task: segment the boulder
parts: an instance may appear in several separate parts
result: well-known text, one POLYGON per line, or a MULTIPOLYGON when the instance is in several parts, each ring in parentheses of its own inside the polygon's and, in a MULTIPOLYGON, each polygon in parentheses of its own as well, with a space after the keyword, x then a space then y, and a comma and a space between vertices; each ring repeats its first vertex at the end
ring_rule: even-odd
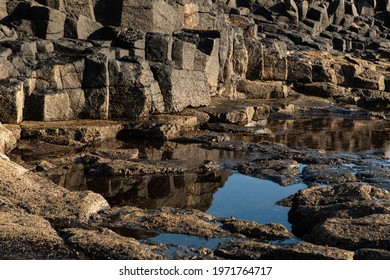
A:
POLYGON ((390 250, 374 249, 368 248, 364 248, 356 251, 354 257, 355 260, 390 260, 390 250))
POLYGON ((76 257, 77 255, 68 248, 61 237, 57 234, 56 230, 52 227, 48 221, 41 217, 31 214, 26 211, 16 207, 3 198, 0 198, 1 205, 0 212, 0 230, 1 234, 0 239, 1 259, 67 259, 76 257))
POLYGON ((246 74, 246 78, 249 80, 257 80, 261 79, 264 65, 263 66, 264 61, 263 52, 264 54, 263 44, 258 40, 252 39, 247 37, 245 43, 248 54, 248 65, 246 74))
POLYGON ((136 207, 128 206, 116 208, 100 212, 100 216, 102 218, 94 223, 102 226, 109 227, 114 230, 117 229, 129 229, 136 228, 148 232, 173 233, 194 235, 204 238, 216 238, 224 236, 232 236, 232 234, 224 229, 223 229, 215 222, 216 218, 210 215, 204 213, 198 210, 190 209, 192 210, 178 209, 166 207, 155 209, 148 209, 144 210, 136 207))
POLYGON ((161 64, 152 64, 151 66, 154 76, 157 80, 161 90, 161 92, 164 97, 165 111, 169 113, 178 112, 189 106, 196 107, 205 106, 209 104, 210 102, 209 86, 204 71, 198 71, 182 70, 174 66, 161 64))
POLYGON ((346 91, 345 88, 331 83, 319 82, 315 83, 301 84, 297 84, 299 83, 294 84, 294 89, 299 92, 309 95, 317 96, 326 98, 333 97, 337 97, 344 96, 346 91))
POLYGON ((24 98, 23 83, 17 80, 12 80, 7 83, 2 83, 0 86, 0 121, 4 123, 15 124, 19 124, 23 119, 24 98))
POLYGON ((52 90, 50 89, 43 92, 35 92, 29 96, 26 102, 27 111, 26 112, 26 119, 33 120, 50 121, 65 120, 78 119, 83 111, 85 102, 84 91, 79 89, 52 90))
POLYGON ((103 38, 103 25, 83 15, 80 15, 75 19, 71 17, 67 17, 64 29, 64 36, 69 38, 73 38, 82 40, 91 39, 99 39, 103 38))
POLYGON ((287 57, 287 63, 288 67, 287 80, 291 82, 311 82, 312 78, 312 65, 310 60, 303 58, 305 57, 300 57, 296 55, 291 55, 287 57))
POLYGON ((267 42, 266 47, 264 50, 263 65, 262 80, 282 81, 286 81, 288 72, 287 57, 286 52, 286 44, 283 42, 277 42, 267 42))
POLYGON ((7 8, 7 1, 5 0, 0 0, 0 20, 4 18, 8 15, 7 8))
POLYGON ((233 241, 220 244, 214 253, 217 256, 228 259, 245 260, 315 260, 313 259, 322 260, 352 260, 353 258, 354 252, 344 250, 334 247, 321 246, 303 242, 297 243, 290 245, 282 245, 282 246, 247 240, 249 241, 233 241))
POLYGON ((171 35, 160 33, 152 33, 148 32, 150 33, 146 33, 145 42, 145 59, 149 61, 156 62, 164 62, 172 60, 172 51, 173 39, 171 35))
POLYGON ((253 81, 247 80, 241 80, 237 86, 237 91, 244 93, 247 98, 254 99, 277 99, 286 98, 288 95, 288 87, 280 81, 270 82, 253 81))
POLYGON ((172 60, 178 65, 180 69, 191 70, 195 69, 194 68, 194 64, 196 49, 196 45, 191 43, 180 40, 176 38, 174 38, 172 49, 172 60))
POLYGON ((369 248, 389 250, 390 248, 390 215, 386 213, 384 214, 378 214, 368 215, 364 217, 352 219, 348 218, 332 218, 328 219, 323 223, 315 227, 311 233, 306 238, 318 244, 325 244, 328 246, 334 246, 345 249, 354 250, 365 248, 369 248))
POLYGON ((108 57, 103 53, 97 53, 90 56, 85 59, 85 63, 82 88, 84 89, 85 97, 85 102, 82 114, 82 117, 86 118, 99 119, 107 119, 109 116, 109 68, 108 57))
POLYGON ((157 260, 162 259, 162 256, 152 252, 150 247, 133 238, 122 236, 108 229, 98 229, 94 230, 92 229, 70 228, 72 229, 67 229, 62 232, 68 245, 84 253, 89 259, 96 260, 157 260))
MULTIPOLYGON (((109 62, 109 79, 110 83, 109 88, 110 95, 109 100, 109 118, 136 118, 146 116, 154 112, 157 113, 163 113, 166 109, 166 102, 164 88, 155 81, 154 77, 149 65, 146 61, 132 60, 117 61, 113 60, 109 62)), ((167 78, 163 83, 168 83, 170 82, 167 78)))
POLYGON ((334 187, 313 187, 299 191, 294 197, 291 210, 289 212, 289 220, 292 224, 294 233, 301 235, 310 232, 314 227, 330 218, 358 218, 377 213, 382 213, 388 211, 389 207, 389 202, 390 194, 385 190, 373 187, 369 185, 345 184, 334 187))
POLYGON ((35 22, 37 30, 37 36, 38 36, 44 39, 50 39, 54 40, 59 39, 64 37, 64 31, 66 16, 67 15, 55 9, 50 8, 42 6, 33 6, 30 11, 31 19, 35 22))
POLYGON ((126 28, 131 27, 147 32, 159 32, 168 34, 172 34, 173 31, 181 29, 184 19, 180 17, 175 9, 164 0, 148 0, 144 1, 124 0, 120 12, 120 26, 126 28))
POLYGON ((17 205, 27 211, 31 214, 40 216, 53 222, 62 223, 77 222, 85 223, 90 219, 91 215, 96 213, 101 210, 109 207, 107 201, 100 195, 89 191, 81 192, 71 192, 58 186, 46 179, 30 172, 26 169, 10 161, 0 159, 0 172, 2 180, 0 182, 0 196, 13 204, 17 205))
POLYGON ((9 152, 16 147, 17 140, 13 134, 12 132, 7 129, 0 123, 0 155, 3 154, 5 154, 9 152))
POLYGON ((292 238, 292 234, 288 232, 288 231, 283 225, 277 224, 259 224, 255 222, 240 220, 234 218, 230 218, 222 221, 223 228, 233 233, 237 233, 242 234, 250 238, 254 238, 262 240, 280 240, 292 238))
POLYGON ((385 91, 385 78, 381 72, 369 69, 368 69, 357 75, 354 78, 354 83, 355 87, 360 88, 370 89, 383 91, 384 89, 385 91))

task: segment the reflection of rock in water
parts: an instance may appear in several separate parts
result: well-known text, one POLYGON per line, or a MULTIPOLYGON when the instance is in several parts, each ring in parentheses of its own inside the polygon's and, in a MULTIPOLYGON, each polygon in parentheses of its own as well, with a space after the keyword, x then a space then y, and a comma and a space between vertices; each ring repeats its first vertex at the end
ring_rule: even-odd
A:
POLYGON ((69 190, 74 191, 80 191, 87 190, 86 178, 84 172, 84 166, 80 164, 70 164, 61 167, 53 169, 47 172, 46 175, 49 179, 60 186, 64 187, 69 190))
POLYGON ((385 155, 385 158, 390 159, 390 141, 386 141, 384 147, 385 153, 384 151, 385 155))
POLYGON ((306 147, 314 149, 321 149, 329 151, 336 151, 340 150, 349 151, 362 151, 369 150, 373 148, 384 148, 390 136, 389 125, 389 121, 359 120, 337 119, 327 119, 304 120, 289 120, 280 122, 276 122, 270 125, 270 127, 276 135, 272 140, 285 144, 289 146, 306 147))
POLYGON ((203 175, 192 174, 148 176, 125 178, 90 178, 87 182, 88 189, 103 194, 109 202, 111 206, 119 206, 130 205, 142 208, 150 208, 169 207, 206 210, 210 207, 213 199, 213 195, 217 189, 223 186, 229 175, 228 171, 221 171, 220 173, 203 175))

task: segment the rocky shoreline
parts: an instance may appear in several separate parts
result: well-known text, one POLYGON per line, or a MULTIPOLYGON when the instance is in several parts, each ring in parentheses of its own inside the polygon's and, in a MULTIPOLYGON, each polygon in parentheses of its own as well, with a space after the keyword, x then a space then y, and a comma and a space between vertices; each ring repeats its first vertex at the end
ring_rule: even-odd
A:
POLYGON ((379 128, 389 146, 390 55, 390 1, 369 1, 223 1, 197 0, 119 1, 112 4, 104 0, 75 1, 71 0, 0 1, 0 259, 390 259, 390 164, 383 144, 375 149, 370 148, 378 136, 370 132, 366 141, 361 128, 368 124, 379 128), (309 186, 277 203, 290 208, 288 217, 292 231, 279 224, 260 224, 252 221, 206 214, 217 189, 222 187, 232 172, 272 181, 287 187, 300 182, 309 186), (350 139, 341 139, 341 149, 326 150, 327 144, 337 136, 324 134, 319 137, 300 131, 312 144, 311 148, 288 142, 282 144, 274 121, 306 121, 312 124, 314 119, 329 120, 333 126, 344 120, 354 121, 350 139), (195 247, 150 242, 149 237, 164 235, 183 235, 214 242, 217 246, 195 247), (96 190, 96 180, 108 186, 111 195, 103 196, 96 190))

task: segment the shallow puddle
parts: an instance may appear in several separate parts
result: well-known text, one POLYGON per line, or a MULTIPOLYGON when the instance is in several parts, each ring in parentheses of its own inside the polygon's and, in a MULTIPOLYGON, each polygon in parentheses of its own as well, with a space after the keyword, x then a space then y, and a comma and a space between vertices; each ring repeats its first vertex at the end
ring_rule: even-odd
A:
POLYGON ((290 208, 276 205, 277 202, 293 194, 302 189, 308 187, 304 184, 298 184, 284 187, 274 182, 267 180, 259 179, 239 174, 234 174, 229 177, 224 186, 217 191, 214 195, 213 201, 210 208, 205 212, 218 217, 234 217, 238 219, 253 221, 264 224, 271 223, 279 223, 283 225, 291 231, 291 225, 289 224, 287 214, 290 208))

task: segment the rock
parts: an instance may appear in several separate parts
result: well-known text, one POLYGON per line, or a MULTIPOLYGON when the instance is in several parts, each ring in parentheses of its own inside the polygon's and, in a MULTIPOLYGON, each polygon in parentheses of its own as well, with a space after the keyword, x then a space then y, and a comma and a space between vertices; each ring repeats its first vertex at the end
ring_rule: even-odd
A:
POLYGON ((292 208, 289 212, 289 220, 292 224, 294 233, 300 235, 310 232, 314 227, 330 218, 336 217, 347 218, 358 218, 377 213, 382 213, 388 211, 389 206, 387 202, 390 197, 389 193, 385 190, 376 188, 369 185, 362 185, 347 184, 334 187, 314 187, 306 189, 300 191, 294 196, 292 208), (381 202, 382 198, 384 202, 381 202))
POLYGON ((231 218, 222 221, 224 229, 228 230, 233 233, 237 233, 242 234, 248 237, 263 240, 281 240, 291 238, 292 236, 285 227, 279 224, 265 224, 265 225, 254 222, 241 220, 237 220, 233 218, 231 218))
POLYGON ((73 258, 77 256, 75 253, 68 249, 63 240, 52 227, 48 221, 41 217, 31 214, 8 203, 2 199, 0 199, 2 205, 0 209, 0 228, 1 234, 0 239, 1 257, 4 259, 64 259, 73 258))
POLYGON ((99 220, 97 220, 93 223, 103 226, 107 226, 114 230, 117 229, 133 229, 151 232, 188 234, 198 236, 204 238, 214 238, 224 236, 229 236, 233 235, 221 228, 217 224, 213 223, 217 219, 212 216, 206 214, 198 210, 189 210, 169 208, 165 208, 144 210, 135 207, 127 206, 126 207, 116 208, 101 212, 99 220))
POLYGON ((214 255, 228 259, 247 260, 258 260, 262 259, 267 260, 281 260, 285 259, 294 260, 305 260, 310 259, 327 260, 352 260, 353 258, 354 252, 348 251, 333 247, 320 246, 307 243, 298 243, 291 245, 285 245, 281 246, 264 243, 253 241, 235 241, 223 243, 214 251, 214 255))
POLYGON ((282 185, 291 185, 296 183, 299 172, 299 163, 293 160, 263 160, 259 159, 249 162, 241 163, 237 164, 234 168, 238 170, 240 173, 248 175, 259 178, 266 179, 270 180, 282 185))
POLYGON ((0 123, 0 154, 5 154, 9 152, 16 147, 16 144, 17 140, 13 134, 12 132, 7 129, 0 123))
POLYGON ((89 259, 100 260, 153 260, 163 259, 160 255, 153 253, 149 246, 142 244, 135 239, 122 236, 108 229, 101 229, 93 230, 77 228, 63 230, 62 233, 68 245, 84 253, 89 259))
POLYGON ((84 143, 90 143, 103 142, 111 139, 115 139, 119 131, 123 130, 123 122, 118 121, 86 120, 80 120, 76 121, 43 122, 22 122, 22 138, 32 139, 31 138, 45 139, 50 136, 68 139, 84 143))
POLYGON ((8 15, 7 8, 6 4, 7 6, 7 4, 5 0, 1 0, 0 3, 0 19, 2 19, 8 15))
POLYGON ((137 159, 139 154, 139 153, 138 149, 113 149, 101 148, 97 148, 91 153, 93 154, 102 157, 113 159, 125 159, 123 160, 130 159, 137 159))
POLYGON ((32 6, 31 9, 31 18, 35 22, 37 29, 37 35, 44 39, 54 39, 52 40, 63 38, 64 34, 64 30, 66 15, 63 13, 57 10, 42 6, 32 6))
POLYGON ((245 41, 246 48, 248 53, 248 64, 247 68, 246 77, 249 80, 253 80, 251 81, 262 79, 264 58, 263 57, 264 53, 263 44, 259 41, 254 39, 248 38, 246 38, 245 41))
POLYGON ((194 130, 198 126, 196 117, 189 116, 171 115, 161 115, 157 116, 151 117, 149 121, 146 121, 140 124, 130 124, 117 136, 121 139, 131 139, 134 137, 140 137, 146 139, 155 139, 166 140, 175 138, 179 137, 182 133, 194 130))
POLYGON ((364 248, 356 251, 354 257, 355 260, 390 260, 390 252, 389 250, 373 249, 368 248, 364 248))
MULTIPOLYGON (((147 116, 152 113, 161 113, 167 111, 167 105, 169 101, 164 99, 163 95, 166 94, 165 89, 155 81, 153 74, 147 62, 143 61, 123 61, 109 61, 109 79, 110 83, 109 90, 109 118, 137 118, 147 116)), ((170 83, 167 79, 164 83, 170 83)), ((176 90, 180 85, 173 88, 176 90)))
POLYGON ((323 223, 315 227, 311 233, 307 236, 308 240, 315 240, 315 243, 320 244, 325 244, 329 246, 335 246, 341 248, 355 250, 362 248, 373 248, 389 250, 390 246, 390 216, 387 214, 374 214, 372 215, 368 215, 364 217, 352 219, 334 218, 328 219, 323 223))
POLYGON ((270 80, 285 81, 287 78, 288 69, 286 53, 286 45, 281 42, 272 42, 267 44, 264 50, 264 56, 263 65, 262 80, 270 80))
POLYGON ((23 119, 24 98, 23 83, 17 80, 12 80, 7 83, 0 85, 0 121, 6 123, 15 124, 19 124, 23 119))
POLYGON ((172 51, 173 39, 171 35, 164 34, 160 33, 147 33, 145 39, 145 56, 146 60, 157 62, 164 62, 172 60, 172 51))
POLYGON ((296 83, 295 85, 294 83, 294 89, 299 92, 309 95, 312 95, 326 98, 333 97, 338 97, 345 96, 345 92, 346 92, 345 88, 328 82, 315 82, 317 83, 300 84, 296 83))
POLYGON ((131 26, 132 27, 147 32, 159 32, 168 34, 172 34, 173 30, 179 30, 183 23, 183 19, 181 19, 177 12, 173 7, 163 0, 151 1, 152 0, 144 1, 125 0, 120 8, 120 26, 126 28, 131 26), (171 15, 168 17, 165 15, 171 15))
POLYGON ((80 113, 83 117, 95 119, 107 119, 109 116, 109 109, 110 87, 109 75, 108 58, 105 54, 101 53, 97 53, 90 56, 85 59, 85 67, 83 77, 84 77, 82 86, 84 90, 84 94, 85 100, 83 111, 80 113))
POLYGON ((291 82, 311 82, 312 78, 312 66, 310 61, 308 61, 304 58, 298 57, 300 56, 288 56, 287 58, 288 72, 287 76, 287 80, 291 82))
POLYGON ((383 91, 384 89, 385 91, 385 79, 382 73, 373 70, 368 69, 358 75, 354 77, 354 83, 355 87, 360 88, 370 89, 383 91))
POLYGON ((322 165, 309 165, 304 168, 302 172, 303 181, 310 186, 326 185, 339 184, 351 182, 355 182, 358 180, 354 174, 355 173, 353 169, 348 167, 342 166, 338 166, 330 165, 332 166, 322 165))
POLYGON ((238 83, 237 90, 245 94, 246 97, 252 99, 277 99, 286 98, 288 95, 288 89, 286 85, 279 81, 268 82, 254 81, 246 80, 242 80, 238 83))
POLYGON ((196 48, 195 44, 189 43, 175 38, 173 42, 172 51, 172 60, 178 65, 180 69, 191 70, 195 69, 194 68, 194 63, 196 48))
POLYGON ((0 159, 0 172, 2 179, 0 183, 0 195, 3 199, 7 199, 11 203, 15 204, 32 214, 40 216, 53 222, 61 223, 80 222, 86 222, 90 219, 91 215, 96 213, 101 210, 109 207, 107 201, 101 196, 95 193, 89 191, 83 192, 70 192, 39 176, 30 172, 17 164, 6 160, 0 159))
POLYGON ((154 64, 151 67, 152 71, 158 82, 163 96, 164 96, 165 107, 165 111, 169 113, 179 112, 189 106, 196 107, 208 105, 210 102, 209 86, 204 71, 196 71, 182 70, 170 65, 154 64))
POLYGON ((66 37, 78 39, 82 40, 91 39, 99 39, 103 37, 103 30, 102 32, 103 25, 83 15, 79 15, 76 19, 67 18, 64 33, 66 37))

